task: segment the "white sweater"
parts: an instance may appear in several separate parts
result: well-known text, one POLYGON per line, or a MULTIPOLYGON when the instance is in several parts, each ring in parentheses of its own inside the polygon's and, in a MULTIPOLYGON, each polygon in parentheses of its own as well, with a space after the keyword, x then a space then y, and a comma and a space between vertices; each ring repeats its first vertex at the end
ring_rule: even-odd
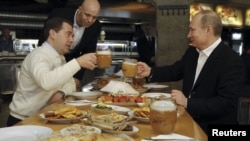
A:
POLYGON ((59 90, 64 91, 66 95, 76 91, 76 86, 74 81, 73 76, 79 69, 80 71, 80 66, 76 60, 74 59, 67 63, 66 62, 64 56, 60 55, 52 48, 43 45, 43 46, 39 47, 35 49, 30 53, 26 57, 22 64, 19 77, 18 86, 14 94, 12 102, 10 104, 10 114, 15 117, 19 119, 23 119, 36 113, 42 108, 47 105, 48 101, 55 92, 59 90))

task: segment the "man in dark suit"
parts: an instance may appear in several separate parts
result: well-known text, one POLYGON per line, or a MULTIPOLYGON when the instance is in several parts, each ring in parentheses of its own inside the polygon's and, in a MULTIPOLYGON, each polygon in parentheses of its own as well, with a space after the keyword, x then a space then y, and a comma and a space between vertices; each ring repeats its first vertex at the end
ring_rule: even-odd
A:
POLYGON ((238 54, 229 47, 224 44, 221 39, 222 25, 221 20, 217 14, 213 11, 208 10, 204 10, 195 15, 190 23, 188 37, 191 42, 193 47, 189 47, 181 59, 172 65, 170 66, 155 67, 151 68, 142 62, 138 62, 138 76, 147 77, 149 82, 153 82, 176 81, 183 80, 182 91, 178 90, 171 90, 171 98, 179 105, 185 107, 188 112, 207 134, 207 126, 213 124, 238 124, 237 117, 237 102, 239 95, 239 90, 244 81, 246 74, 244 63, 238 54))
MULTIPOLYGON (((48 18, 49 19, 53 17, 61 17, 66 19, 72 22, 73 23, 74 37, 74 41, 71 47, 71 52, 65 55, 66 61, 70 61, 71 59, 76 58, 84 54, 89 53, 95 52, 96 50, 97 41, 101 30, 101 25, 99 21, 97 20, 100 10, 100 3, 96 0, 83 0, 83 1, 76 11, 75 10, 68 8, 59 8, 52 10, 48 18)), ((76 81, 78 88, 80 88, 80 82, 82 78, 85 71, 83 67, 74 77, 76 81)), ((43 36, 41 36, 38 44, 41 45, 44 41, 43 36)))
POLYGON ((138 37, 137 44, 137 50, 139 57, 139 59, 137 60, 144 62, 148 65, 150 66, 154 66, 155 64, 155 37, 153 35, 153 29, 152 25, 148 24, 147 25, 143 25, 142 27, 145 35, 139 38, 138 37))
POLYGON ((247 73, 246 78, 246 82, 242 89, 241 93, 242 93, 241 95, 245 97, 250 97, 250 43, 246 43, 246 46, 245 44, 244 50, 241 56, 246 66, 246 71, 247 73))

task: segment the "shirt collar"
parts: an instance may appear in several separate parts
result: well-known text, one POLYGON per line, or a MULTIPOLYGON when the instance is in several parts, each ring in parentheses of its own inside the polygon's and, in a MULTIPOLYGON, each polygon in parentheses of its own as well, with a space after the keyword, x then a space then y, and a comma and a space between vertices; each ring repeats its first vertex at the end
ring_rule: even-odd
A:
POLYGON ((59 55, 59 54, 46 40, 43 44, 43 46, 45 46, 54 52, 59 55))
POLYGON ((207 48, 201 51, 200 52, 197 48, 196 50, 200 53, 202 52, 203 53, 207 56, 211 56, 210 55, 214 49, 218 46, 221 41, 222 41, 221 38, 218 38, 214 43, 207 48))
POLYGON ((73 24, 74 28, 79 28, 81 27, 77 24, 76 19, 77 14, 78 10, 79 9, 77 9, 74 16, 74 23, 73 24))

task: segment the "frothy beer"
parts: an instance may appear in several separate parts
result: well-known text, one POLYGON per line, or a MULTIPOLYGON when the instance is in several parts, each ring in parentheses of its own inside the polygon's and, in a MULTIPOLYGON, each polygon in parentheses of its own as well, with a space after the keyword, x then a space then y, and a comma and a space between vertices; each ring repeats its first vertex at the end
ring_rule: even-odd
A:
POLYGON ((123 74, 125 77, 135 77, 137 72, 137 64, 136 63, 124 61, 122 64, 122 68, 123 74))
POLYGON ((110 50, 106 50, 104 51, 97 51, 96 55, 97 57, 97 62, 98 68, 109 68, 111 66, 112 60, 111 52, 110 50))
POLYGON ((151 104, 150 109, 150 122, 152 129, 158 133, 167 134, 172 133, 174 129, 175 125, 175 124, 177 121, 177 107, 172 101, 168 100, 159 100, 161 101, 156 101, 151 104))

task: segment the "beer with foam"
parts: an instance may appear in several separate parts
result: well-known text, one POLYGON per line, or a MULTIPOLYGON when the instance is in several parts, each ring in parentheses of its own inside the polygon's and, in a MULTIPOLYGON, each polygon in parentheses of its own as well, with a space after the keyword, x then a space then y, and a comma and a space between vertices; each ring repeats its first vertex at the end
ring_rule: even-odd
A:
POLYGON ((138 60, 134 59, 127 58, 123 60, 122 66, 122 70, 123 74, 125 77, 129 77, 131 78, 136 76, 137 72, 137 61, 138 60))
POLYGON ((110 67, 112 63, 112 59, 111 50, 107 48, 106 49, 102 48, 98 48, 100 49, 97 49, 96 53, 97 59, 97 64, 98 68, 105 69, 103 68, 108 68, 110 67))
POLYGON ((177 121, 177 107, 175 103, 173 101, 169 100, 155 100, 150 106, 150 124, 153 130, 158 133, 161 134, 169 134, 173 132, 175 125, 177 121))

